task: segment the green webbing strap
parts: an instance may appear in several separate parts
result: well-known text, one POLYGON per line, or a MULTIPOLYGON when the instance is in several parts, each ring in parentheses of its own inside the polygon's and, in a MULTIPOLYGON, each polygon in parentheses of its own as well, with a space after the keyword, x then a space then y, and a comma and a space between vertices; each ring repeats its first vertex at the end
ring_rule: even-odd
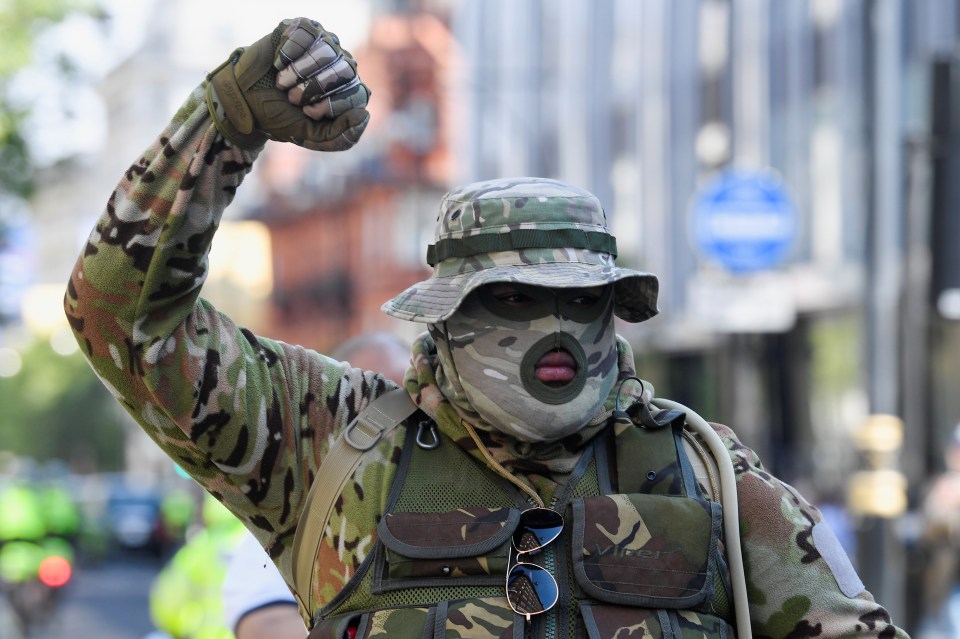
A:
POLYGON ((308 605, 320 542, 336 502, 347 483, 352 477, 365 452, 373 447, 384 436, 409 417, 416 409, 405 388, 401 387, 388 392, 374 400, 356 417, 331 446, 318 469, 306 499, 306 503, 298 521, 292 549, 292 573, 295 596, 299 605, 301 614, 309 628, 313 621, 308 605))
POLYGON ((586 231, 578 229, 543 230, 538 229, 515 229, 507 233, 481 234, 457 238, 442 239, 434 245, 428 245, 427 260, 430 267, 448 258, 464 258, 487 253, 526 249, 584 249, 611 254, 612 258, 617 256, 616 238, 604 232, 586 231))
POLYGON ((616 448, 618 492, 623 493, 648 492, 658 494, 671 494, 675 487, 680 488, 683 494, 687 494, 676 444, 676 434, 673 426, 669 424, 658 428, 633 425, 628 418, 622 418, 618 421, 629 423, 630 427, 617 429, 616 448))

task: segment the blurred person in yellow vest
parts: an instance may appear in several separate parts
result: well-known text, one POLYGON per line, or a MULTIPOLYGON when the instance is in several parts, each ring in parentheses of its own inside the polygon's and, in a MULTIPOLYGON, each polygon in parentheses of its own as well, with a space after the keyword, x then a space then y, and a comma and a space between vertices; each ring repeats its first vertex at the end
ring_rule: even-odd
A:
POLYGON ((79 539, 81 524, 81 513, 78 503, 68 488, 57 481, 44 481, 35 486, 37 504, 44 522, 45 534, 41 544, 44 558, 56 556, 65 560, 67 567, 62 579, 68 580, 75 561, 75 550, 79 539))
MULTIPOLYGON (((78 517, 73 517, 72 498, 49 493, 48 486, 16 476, 0 487, 0 582, 5 600, 13 614, 15 629, 27 636, 37 624, 50 620, 62 586, 70 582, 73 562, 72 540, 77 530, 78 517)), ((11 628, 11 624, 0 628, 4 632, 11 628)))
POLYGON ((47 535, 46 524, 39 495, 33 486, 19 479, 15 479, 0 488, 0 543, 15 540, 24 540, 33 541, 40 540, 47 535))
POLYGON ((40 505, 42 514, 46 522, 47 534, 58 537, 72 544, 76 541, 81 526, 81 515, 79 507, 74 497, 67 488, 57 483, 50 482, 38 488, 38 501, 40 505))
POLYGON ((234 633, 225 625, 221 589, 229 556, 243 538, 244 530, 242 523, 210 495, 206 493, 202 506, 202 528, 193 533, 162 569, 153 582, 150 594, 150 613, 154 624, 158 629, 176 639, 232 639, 234 633))
MULTIPOLYGON (((199 496, 191 493, 185 486, 178 485, 172 487, 164 492, 160 505, 161 517, 165 535, 170 544, 176 545, 184 543, 189 525, 194 518, 196 507, 199 501, 199 496)), ((184 478, 179 480, 185 484, 192 484, 192 480, 184 478)))
POLYGON ((47 534, 46 525, 38 493, 33 485, 16 477, 0 487, 0 581, 7 583, 19 583, 34 578, 44 557, 44 552, 41 545, 47 534))
MULTIPOLYGON (((292 593, 268 555, 253 535, 248 532, 231 558, 223 584, 224 608, 227 626, 233 630, 238 639, 301 639, 308 634, 292 593)), ((410 359, 410 346, 395 335, 383 332, 362 333, 342 343, 331 355, 337 359, 350 362, 353 366, 366 370, 378 370, 394 381, 402 380, 410 359)))

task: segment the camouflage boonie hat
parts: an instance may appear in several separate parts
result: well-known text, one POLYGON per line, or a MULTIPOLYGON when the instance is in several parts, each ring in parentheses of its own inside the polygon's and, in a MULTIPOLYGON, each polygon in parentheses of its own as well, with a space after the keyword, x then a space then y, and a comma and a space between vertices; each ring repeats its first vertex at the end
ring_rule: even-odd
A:
POLYGON ((412 286, 382 306, 384 312, 399 319, 429 323, 444 321, 454 312, 471 291, 483 285, 496 282, 514 282, 554 288, 588 287, 615 283, 615 314, 628 322, 644 321, 657 313, 658 280, 653 274, 615 267, 616 241, 607 228, 605 215, 597 198, 589 192, 552 179, 536 178, 508 178, 469 184, 450 191, 441 201, 434 243, 428 247, 427 260, 434 270, 430 278, 412 286))

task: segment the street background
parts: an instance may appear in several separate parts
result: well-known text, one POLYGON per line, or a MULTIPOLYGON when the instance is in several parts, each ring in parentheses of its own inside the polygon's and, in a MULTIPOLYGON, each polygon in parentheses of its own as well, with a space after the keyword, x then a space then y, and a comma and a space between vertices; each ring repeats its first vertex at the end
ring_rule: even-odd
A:
MULTIPOLYGON (((424 256, 441 194, 456 183, 522 174, 554 177, 585 187, 601 198, 618 240, 620 264, 657 273, 661 282, 660 316, 641 325, 619 325, 638 356, 638 371, 657 391, 733 428, 773 472, 830 513, 866 584, 911 634, 932 636, 923 501, 934 478, 942 474, 960 412, 960 154, 960 1, 946 0, 353 0, 348 2, 91 0, 42 3, 2 0, 0 12, 5 37, 0 92, 0 472, 78 486, 135 485, 155 503, 186 481, 108 396, 80 356, 63 317, 60 300, 76 255, 120 176, 156 136, 188 92, 237 45, 253 42, 286 16, 313 16, 339 35, 372 91, 370 128, 350 153, 320 155, 289 145, 269 144, 228 213, 215 245, 206 297, 253 331, 327 352, 347 337, 369 330, 390 330, 410 339, 423 328, 381 314, 379 304, 427 274, 424 256)), ((146 605, 149 583, 179 542, 175 535, 152 555, 112 547, 107 489, 77 499, 108 550, 93 563, 80 554, 73 579, 39 636, 141 637, 152 628, 146 605)))

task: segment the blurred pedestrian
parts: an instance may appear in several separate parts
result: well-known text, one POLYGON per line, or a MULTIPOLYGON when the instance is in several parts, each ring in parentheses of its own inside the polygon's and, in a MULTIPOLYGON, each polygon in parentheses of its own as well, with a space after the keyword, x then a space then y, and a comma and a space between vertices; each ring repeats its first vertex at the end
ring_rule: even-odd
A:
POLYGON ((732 431, 662 398, 637 377, 631 347, 615 333, 615 317, 638 323, 656 315, 658 280, 651 274, 615 266, 616 245, 597 197, 580 188, 544 177, 498 179, 455 188, 441 201, 434 244, 427 248, 433 275, 385 303, 383 310, 396 318, 424 323, 400 390, 387 378, 315 352, 250 333, 198 297, 220 217, 267 140, 294 143, 315 151, 345 151, 356 145, 367 124, 369 91, 357 74, 357 63, 336 36, 311 19, 284 21, 257 43, 237 50, 194 91, 158 140, 126 172, 79 259, 65 298, 70 324, 95 370, 157 444, 244 521, 279 567, 314 637, 534 636, 659 636, 866 637, 903 638, 905 634, 865 589, 820 511, 768 472, 732 431))
MULTIPOLYGON (((160 505, 161 524, 164 532, 165 545, 172 547, 178 546, 185 541, 190 524, 193 522, 199 501, 186 486, 176 484, 167 488, 162 495, 160 505)), ((178 480, 184 482, 191 481, 186 479, 178 480)))
MULTIPOLYGON (((27 636, 34 627, 50 620, 55 610, 61 587, 67 585, 72 571, 73 551, 69 541, 51 533, 48 527, 48 514, 44 509, 43 486, 32 479, 13 477, 5 480, 0 487, 0 597, 5 597, 16 617, 20 630, 27 636)), ((55 516, 50 519, 55 526, 68 523, 55 516)))
POLYGON ((156 628, 174 639, 233 639, 233 633, 225 624, 221 590, 229 558, 245 536, 245 529, 240 521, 208 493, 203 500, 201 511, 202 527, 191 534, 182 547, 177 550, 156 576, 151 586, 149 601, 151 617, 156 628))
POLYGON ((81 513, 76 500, 71 491, 58 480, 48 480, 40 483, 38 487, 38 498, 45 521, 47 534, 58 537, 68 542, 72 545, 76 543, 79 535, 81 523, 81 513))
POLYGON ((926 568, 924 578, 924 598, 926 605, 926 616, 923 635, 931 638, 941 636, 952 638, 960 636, 960 423, 954 429, 944 451, 945 470, 933 480, 924 499, 922 509, 924 525, 921 541, 926 554, 926 568))
POLYGON ((230 557, 222 587, 223 607, 225 627, 232 629, 237 639, 302 639, 307 636, 307 629, 297 607, 297 603, 289 587, 255 536, 248 532, 230 557))
POLYGON ((40 541, 47 536, 47 522, 44 514, 41 494, 33 482, 15 477, 0 483, 0 549, 7 541, 40 541))

